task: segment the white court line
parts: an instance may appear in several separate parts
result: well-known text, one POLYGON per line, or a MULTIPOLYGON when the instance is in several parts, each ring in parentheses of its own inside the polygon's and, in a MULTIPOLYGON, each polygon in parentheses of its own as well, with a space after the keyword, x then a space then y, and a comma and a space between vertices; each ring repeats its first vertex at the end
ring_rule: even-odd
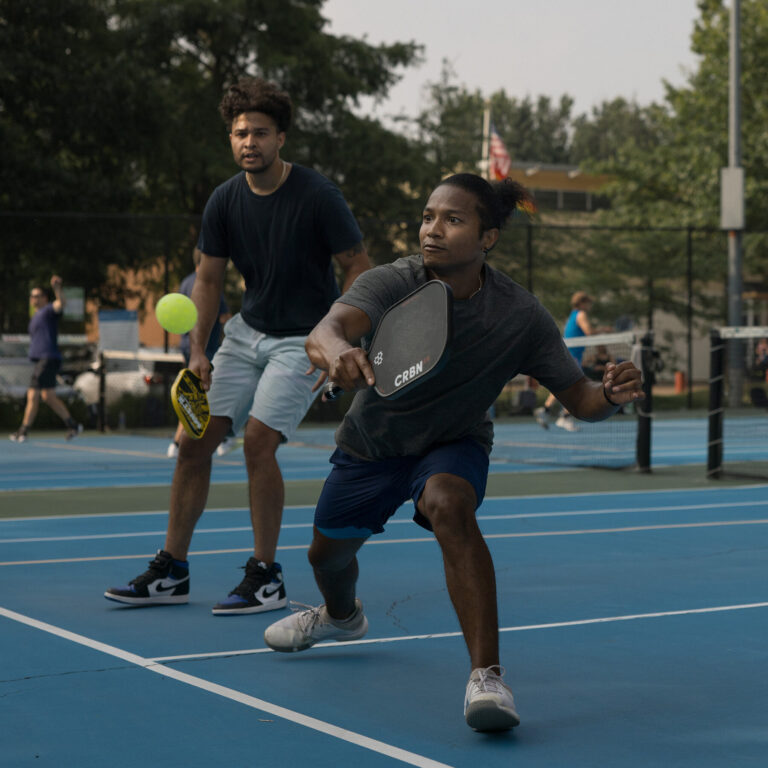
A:
POLYGON ((447 765, 337 726, 232 689, 160 664, 152 660, 64 629, 0 607, 0 615, 17 622, 100 652, 150 671, 280 718, 411 765, 421 768, 452 768, 447 765))
MULTIPOLYGON (((531 625, 524 625, 499 628, 499 632, 515 632, 580 626, 664 617, 714 613, 768 607, 768 602, 720 606, 672 611, 625 615, 531 625)), ((461 637, 462 631, 453 632, 365 639, 341 642, 317 643, 313 648, 336 647, 370 644, 380 644, 416 640, 425 640, 461 637)), ((229 651, 179 655, 175 656, 153 657, 150 661, 163 662, 204 659, 220 657, 273 653, 272 648, 262 647, 260 648, 229 651)))
MULTIPOLYGON (((478 521, 491 521, 560 517, 589 516, 651 512, 687 511, 720 508, 727 505, 721 503, 699 504, 600 509, 596 510, 590 509, 567 511, 520 513, 476 516, 478 521)), ((149 536, 165 536, 166 530, 105 534, 12 538, 0 539, 0 544, 55 542, 62 541, 77 541, 130 538, 149 536)), ((195 535, 253 531, 251 526, 238 526, 236 527, 202 528, 195 529, 195 535)), ((727 503, 728 508, 743 507, 768 507, 768 501, 746 501, 727 503)), ((310 523, 284 523, 280 529, 299 529, 312 528, 314 524, 310 523)), ((390 519, 386 525, 409 525, 414 522, 410 519, 390 519)))
MULTIPOLYGON (((561 500, 570 498, 597 497, 601 498, 682 493, 691 494, 705 493, 710 495, 714 491, 722 491, 728 493, 739 491, 768 490, 768 484, 746 484, 744 485, 722 486, 721 488, 705 487, 685 487, 662 489, 615 491, 595 491, 572 493, 507 495, 497 496, 486 495, 485 499, 505 501, 533 499, 540 500, 552 499, 561 500)), ((0 518, 0 525, 5 522, 38 521, 60 519, 90 519, 150 515, 168 515, 168 510, 151 510, 149 511, 134 511, 72 515, 44 515, 0 518)), ((75 490, 94 490, 93 485, 82 487, 49 487, 34 489, 38 491, 75 490)), ((247 511, 244 507, 206 508, 205 514, 235 511, 247 511)), ((123 489, 133 489, 146 486, 125 485, 127 486, 111 486, 100 489, 106 491, 115 491, 123 489)), ((314 509, 315 504, 309 505, 286 505, 283 509, 314 509)), ((0 489, 0 493, 29 492, 4 489, 0 489)))
POLYGON ((83 452, 104 454, 133 456, 156 459, 157 458, 167 458, 165 452, 161 453, 146 451, 106 448, 102 447, 79 445, 74 445, 70 443, 58 443, 48 442, 44 440, 35 440, 32 445, 40 445, 46 447, 53 447, 59 450, 63 449, 76 452, 83 452))
MULTIPOLYGON (((131 511, 107 513, 47 515, 0 518, 0 525, 6 522, 16 522, 81 519, 93 519, 150 516, 168 516, 168 510, 131 511)), ((241 506, 236 507, 206 508, 204 514, 217 513, 240 512, 248 513, 248 508, 241 506)), ((315 504, 309 505, 285 505, 282 510, 314 510, 315 504)), ((110 486, 101 490, 107 491, 118 490, 122 488, 134 488, 138 486, 110 486)), ((57 490, 53 488, 45 488, 40 491, 57 490)))
MULTIPOLYGON (((693 523, 669 524, 590 529, 491 534, 484 534, 484 539, 498 539, 588 535, 661 530, 758 525, 768 524, 768 519, 756 519, 752 520, 716 521, 693 523)), ((141 554, 100 556, 10 561, 0 561, 1 566, 52 564, 154 558, 156 552, 141 554)), ((394 539, 368 539, 366 546, 411 543, 436 543, 435 536, 394 539)), ((253 552, 252 547, 192 551, 187 554, 193 556, 243 553, 253 552)), ((282 545, 277 547, 278 551, 309 549, 309 543, 295 545, 282 545)))

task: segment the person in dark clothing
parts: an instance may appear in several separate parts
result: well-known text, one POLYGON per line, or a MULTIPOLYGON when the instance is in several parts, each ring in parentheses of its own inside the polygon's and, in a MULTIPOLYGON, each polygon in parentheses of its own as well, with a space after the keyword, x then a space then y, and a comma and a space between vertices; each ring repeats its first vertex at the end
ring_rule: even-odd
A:
POLYGON ((62 278, 54 275, 49 282, 55 299, 50 302, 48 292, 41 286, 32 287, 30 294, 30 305, 35 310, 30 320, 28 332, 30 337, 29 359, 35 364, 27 393, 26 404, 21 427, 9 437, 13 442, 24 442, 36 418, 41 400, 49 406, 64 422, 67 429, 66 438, 70 440, 82 432, 83 427, 73 419, 66 405, 55 392, 57 374, 61 366, 61 353, 58 346, 58 325, 65 303, 62 293, 62 278))

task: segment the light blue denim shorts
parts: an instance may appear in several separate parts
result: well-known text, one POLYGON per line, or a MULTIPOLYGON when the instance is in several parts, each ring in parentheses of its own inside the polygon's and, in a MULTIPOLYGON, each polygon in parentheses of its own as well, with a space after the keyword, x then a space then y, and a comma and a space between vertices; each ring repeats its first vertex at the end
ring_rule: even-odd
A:
POLYGON ((231 434, 238 434, 250 415, 283 435, 283 443, 292 437, 316 396, 311 390, 319 374, 306 375, 310 363, 304 348, 305 336, 273 337, 252 328, 237 313, 224 326, 224 340, 213 358, 214 371, 208 396, 211 415, 230 418, 232 422, 231 434))

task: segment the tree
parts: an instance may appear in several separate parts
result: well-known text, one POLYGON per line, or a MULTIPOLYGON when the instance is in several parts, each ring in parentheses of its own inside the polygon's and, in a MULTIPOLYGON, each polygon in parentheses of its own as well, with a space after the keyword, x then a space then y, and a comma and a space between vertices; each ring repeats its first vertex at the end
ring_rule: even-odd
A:
MULTIPOLYGON (((592 168, 612 174, 616 180, 605 190, 611 201, 610 209, 600 214, 600 222, 614 226, 711 228, 710 236, 696 236, 697 301, 701 318, 722 320, 724 305, 705 295, 708 283, 725 283, 725 240, 718 235, 720 196, 719 168, 727 164, 729 9, 722 0, 699 0, 700 15, 692 35, 692 50, 699 56, 698 67, 690 74, 686 85, 677 88, 667 85, 664 103, 637 110, 619 104, 607 105, 594 124, 578 126, 581 146, 591 157, 592 168), (609 158, 595 157, 595 134, 603 123, 602 135, 611 136, 609 158), (620 129, 623 124, 630 129, 622 141, 620 129)), ((742 93, 742 154, 746 176, 747 226, 754 230, 768 230, 768 157, 764 127, 768 118, 768 104, 763 85, 768 68, 768 55, 764 43, 768 30, 768 0, 744 0, 741 5, 742 93)), ((680 282, 662 287, 661 279, 676 265, 676 275, 684 275, 684 237, 649 235, 638 235, 622 249, 614 250, 630 273, 640 279, 642 266, 655 279, 655 307, 680 312, 680 282)), ((752 281, 764 285, 768 280, 766 237, 755 234, 745 240, 745 268, 752 281)))
MULTIPOLYGON (((461 170, 478 171, 482 152, 483 132, 483 114, 487 100, 480 91, 471 92, 455 83, 455 75, 448 63, 444 62, 440 80, 428 85, 428 103, 416 120, 420 140, 428 147, 429 156, 444 174, 461 170)), ((547 163, 570 163, 569 131, 573 99, 564 94, 555 106, 549 97, 541 96, 534 101, 529 97, 519 100, 509 96, 503 89, 488 96, 492 119, 513 160, 532 161, 547 163)))
MULTIPOLYGON (((413 208, 408 180, 421 178, 422 153, 409 141, 373 121, 355 117, 354 109, 361 96, 383 97, 398 77, 398 70, 417 60, 420 49, 414 42, 377 45, 326 32, 321 0, 169 0, 160 4, 136 0, 43 0, 32 4, 0 0, 0 203, 8 225, 1 252, 6 278, 0 290, 1 328, 25 323, 26 307, 17 287, 29 280, 44 281, 55 269, 106 301, 121 301, 121 293, 106 286, 107 265, 139 267, 166 258, 177 278, 187 270, 199 215, 212 189, 234 172, 225 129, 216 109, 225 85, 248 73, 277 80, 292 96, 297 114, 285 156, 309 162, 345 186, 355 185, 354 211, 363 218, 385 212, 387 216, 404 217, 413 208), (377 179, 399 181, 386 189, 377 179), (158 220, 146 217, 171 214, 177 218, 158 220), (142 219, 125 220, 126 214, 141 215, 142 219), (82 214, 98 214, 98 218, 82 219, 82 214), (46 216, 27 217, 32 210, 46 216)), ((390 254, 385 231, 374 231, 374 249, 390 254)))

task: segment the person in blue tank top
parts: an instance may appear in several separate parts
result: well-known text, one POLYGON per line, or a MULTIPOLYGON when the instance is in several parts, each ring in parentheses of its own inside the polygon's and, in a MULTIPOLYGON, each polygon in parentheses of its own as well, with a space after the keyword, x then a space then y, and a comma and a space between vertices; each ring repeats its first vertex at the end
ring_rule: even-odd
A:
POLYGON ((318 172, 280 157, 292 116, 291 98, 274 84, 259 78, 243 78, 228 88, 218 108, 227 126, 233 158, 241 170, 214 190, 205 207, 197 246, 202 255, 191 297, 198 310, 198 321, 190 333, 190 369, 199 375, 208 394, 211 419, 201 440, 182 435, 172 484, 168 524, 164 545, 146 571, 123 586, 109 588, 103 595, 108 599, 137 607, 189 602, 189 565, 186 560, 194 529, 204 510, 210 484, 212 456, 224 439, 242 431, 253 539, 253 555, 246 563, 242 582, 211 609, 215 615, 251 614, 283 608, 288 604, 281 566, 275 560, 284 500, 283 478, 275 455, 280 444, 289 441, 315 398, 316 376, 307 375, 311 365, 303 343, 340 293, 333 264, 339 267, 343 292, 371 266, 359 227, 338 187, 318 172), (211 362, 205 354, 206 346, 219 313, 225 271, 230 260, 241 274, 245 288, 240 311, 225 324, 224 339, 211 362))
MULTIPOLYGON (((576 291, 571 298, 571 311, 565 325, 563 334, 564 338, 574 338, 594 334, 595 330, 590 321, 588 315, 593 303, 593 298, 583 291, 576 291)), ((547 429, 552 421, 552 414, 551 410, 557 400, 554 394, 550 393, 543 406, 534 410, 534 415, 537 421, 543 428, 547 429)), ((562 407, 560 414, 555 421, 555 426, 570 431, 578 431, 578 427, 569 412, 562 407)), ((569 347, 570 352, 581 367, 585 347, 569 347)))
POLYGON ((53 276, 50 282, 55 301, 50 302, 46 289, 40 286, 32 287, 30 294, 30 304, 34 312, 30 320, 28 331, 30 338, 29 359, 35 364, 27 393, 26 404, 21 426, 9 438, 15 442, 24 442, 36 418, 41 400, 49 406, 64 422, 67 428, 66 439, 75 438, 84 428, 73 419, 65 403, 57 396, 55 391, 57 374, 61 366, 61 353, 58 346, 58 324, 64 308, 64 299, 62 295, 62 277, 53 276))

